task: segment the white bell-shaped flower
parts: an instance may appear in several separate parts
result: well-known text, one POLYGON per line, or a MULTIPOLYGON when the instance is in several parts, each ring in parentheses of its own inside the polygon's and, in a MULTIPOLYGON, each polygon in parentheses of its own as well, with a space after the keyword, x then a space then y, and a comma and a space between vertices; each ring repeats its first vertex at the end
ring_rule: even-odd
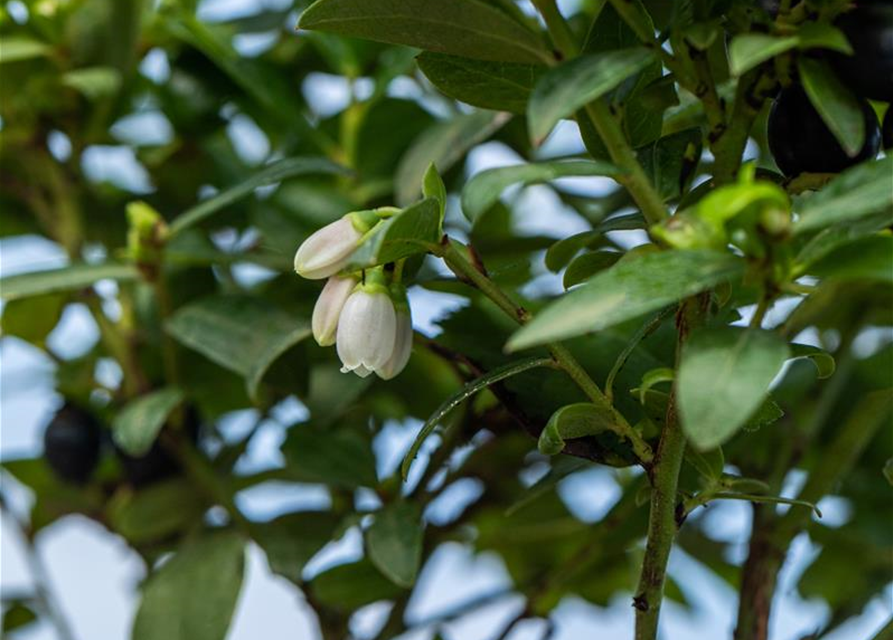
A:
POLYGON ((353 372, 362 377, 366 377, 386 364, 393 353, 395 344, 397 319, 394 305, 384 284, 366 282, 352 293, 344 305, 339 319, 336 340, 337 353, 343 364, 342 372, 353 372))
POLYGON ((328 280, 314 306, 311 325, 314 338, 320 346, 330 346, 336 343, 336 334, 340 315, 345 304, 357 284, 357 280, 350 276, 346 277, 332 276, 328 280))
POLYGON ((347 265, 363 234, 362 228, 354 222, 354 216, 349 214, 319 229, 306 239, 297 250, 294 261, 295 271, 305 279, 323 279, 338 273, 347 265))
POLYGON ((408 305, 398 305, 396 312, 396 321, 395 344, 391 355, 385 364, 375 370, 376 374, 384 380, 389 380, 400 374, 407 364, 410 358, 413 340, 413 331, 411 315, 408 305))

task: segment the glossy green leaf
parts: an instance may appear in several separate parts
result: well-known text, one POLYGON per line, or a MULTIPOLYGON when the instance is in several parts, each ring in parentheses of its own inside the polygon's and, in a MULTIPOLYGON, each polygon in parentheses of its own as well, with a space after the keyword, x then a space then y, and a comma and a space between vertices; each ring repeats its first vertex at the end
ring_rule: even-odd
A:
POLYGON ((388 578, 398 586, 409 588, 414 584, 421 564, 423 533, 420 505, 401 501, 387 505, 375 515, 375 519, 365 534, 369 557, 373 564, 388 578))
POLYGON ((732 327, 720 327, 697 331, 691 335, 684 347, 677 380, 677 398, 683 430, 696 448, 706 450, 720 445, 733 435, 765 401, 771 383, 789 356, 788 346, 782 339, 770 332, 732 327))
MULTIPOLYGON (((806 50, 816 48, 822 48, 836 51, 846 54, 852 54, 852 49, 841 31, 827 23, 805 23, 796 35, 784 36, 771 35, 763 33, 743 33, 734 37, 729 46, 729 63, 732 74, 738 76, 781 54, 796 48, 806 50)), ((800 58, 801 62, 808 58, 800 58)))
POLYGON ((800 43, 796 36, 781 37, 760 33, 744 33, 734 37, 729 46, 729 59, 730 69, 733 75, 738 76, 780 54, 795 48, 800 43))
POLYGON ((199 299, 178 310, 166 323, 166 331, 184 345, 201 353, 221 366, 243 376, 250 397, 256 399, 264 375, 273 363, 292 347, 312 335, 308 321, 294 317, 268 302, 257 297, 239 296, 213 296, 199 299))
POLYGON ((622 260, 606 271, 599 273, 583 285, 568 292, 547 306, 529 323, 516 332, 508 342, 507 349, 514 351, 603 329, 661 308, 727 280, 733 280, 741 276, 745 267, 743 261, 730 255, 711 251, 661 251, 622 260))
POLYGON ((427 198, 409 207, 380 223, 366 236, 351 258, 350 268, 357 270, 391 262, 417 254, 431 251, 437 247, 441 238, 441 202, 434 198, 427 198))
POLYGON ((475 175, 464 187, 462 193, 462 207, 466 217, 473 222, 497 202, 505 189, 513 184, 520 183, 524 185, 547 182, 563 177, 578 176, 618 176, 623 172, 613 164, 601 161, 579 160, 571 160, 519 165, 489 169, 475 175))
POLYGON ((280 516, 269 522, 255 525, 256 541, 265 552, 271 570, 296 584, 301 584, 303 568, 311 558, 332 540, 340 521, 338 516, 330 512, 296 512, 280 516))
POLYGON ((246 180, 213 196, 184 212, 173 221, 168 229, 171 237, 204 221, 216 213, 221 212, 234 203, 250 194, 260 187, 273 184, 300 175, 329 174, 345 174, 346 170, 326 159, 314 157, 295 157, 277 161, 269 165, 246 180))
POLYGON ((396 201, 399 206, 406 206, 415 201, 420 195, 426 170, 433 163, 441 173, 445 173, 464 157, 469 150, 486 139, 502 127, 510 118, 509 114, 486 111, 479 111, 453 117, 431 127, 416 139, 401 159, 394 176, 396 201))
POLYGON ((424 52, 417 59, 419 68, 436 88, 447 96, 476 107, 505 111, 521 114, 525 113, 530 95, 546 68, 542 65, 485 61, 428 52, 424 52))
POLYGON ((183 400, 184 394, 179 388, 169 387, 149 393, 131 401, 115 416, 112 433, 115 443, 128 454, 139 457, 146 454, 151 447, 170 414, 183 400))
POLYGON ((226 532, 207 535, 181 547, 173 558, 151 577, 145 586, 132 631, 132 640, 225 640, 242 584, 244 565, 244 540, 238 533, 226 532))
POLYGON ((319 30, 393 44, 401 44, 437 52, 484 60, 524 62, 543 62, 548 56, 540 37, 496 8, 478 0, 454 0, 433 4, 425 0, 318 0, 302 13, 298 27, 302 29, 319 30))
POLYGON ((401 471, 403 479, 407 478, 410 467, 424 442, 448 413, 467 398, 490 385, 528 370, 554 364, 551 358, 534 357, 510 363, 492 370, 486 374, 466 384, 455 394, 443 402, 423 425, 402 462, 401 471))
POLYGON ((864 162, 842 173, 820 190, 798 200, 794 210, 800 215, 794 224, 793 231, 797 234, 825 228, 837 223, 854 221, 877 212, 893 210, 893 191, 890 187, 890 177, 893 173, 893 156, 874 161, 864 162))
POLYGON ((866 133, 865 119, 860 102, 857 98, 835 74, 827 64, 810 58, 801 58, 798 62, 800 81, 810 101, 847 154, 851 157, 857 155, 864 145, 866 133))
POLYGON ((137 279, 140 275, 134 266, 127 264, 106 263, 102 264, 78 264, 49 270, 24 273, 0 278, 0 297, 4 300, 12 300, 31 296, 82 289, 90 286, 101 280, 112 280, 123 282, 137 279))
POLYGON ((561 119, 569 117, 588 103, 606 94, 628 78, 646 68, 653 59, 653 54, 643 47, 584 55, 564 63, 547 72, 539 81, 530 99, 528 114, 528 125, 530 136, 535 145, 539 145, 561 119))
POLYGON ((596 435, 603 432, 612 430, 615 425, 615 416, 612 410, 589 403, 578 403, 561 407, 553 414, 540 434, 537 444, 539 451, 547 455, 557 455, 565 448, 565 440, 570 439, 596 435))

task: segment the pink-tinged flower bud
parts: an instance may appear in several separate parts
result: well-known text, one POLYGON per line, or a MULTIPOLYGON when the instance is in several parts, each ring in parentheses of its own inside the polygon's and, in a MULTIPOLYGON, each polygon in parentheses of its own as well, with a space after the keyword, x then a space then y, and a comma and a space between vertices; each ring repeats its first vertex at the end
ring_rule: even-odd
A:
POLYGON ((348 264, 351 254, 355 251, 362 236, 362 232, 354 223, 351 215, 347 215, 323 227, 315 232, 302 243, 295 254, 294 267, 296 272, 303 277, 309 279, 323 279, 338 273, 348 264))
POLYGON ((384 380, 389 380, 400 374, 407 364, 410 358, 413 340, 413 330, 411 317, 408 305, 403 309, 398 309, 396 313, 396 327, 394 348, 390 357, 385 364, 375 370, 376 374, 384 380))
POLYGON ((361 377, 365 377, 382 367, 392 355, 394 349, 396 334, 396 314, 394 305, 385 287, 378 284, 366 284, 354 291, 347 300, 342 310, 338 324, 336 343, 338 355, 342 362, 342 373, 353 372, 361 377))
POLYGON ((338 324, 343 307, 357 284, 357 280, 352 277, 342 277, 334 276, 329 278, 314 306, 311 325, 314 338, 320 346, 330 346, 335 344, 338 324))

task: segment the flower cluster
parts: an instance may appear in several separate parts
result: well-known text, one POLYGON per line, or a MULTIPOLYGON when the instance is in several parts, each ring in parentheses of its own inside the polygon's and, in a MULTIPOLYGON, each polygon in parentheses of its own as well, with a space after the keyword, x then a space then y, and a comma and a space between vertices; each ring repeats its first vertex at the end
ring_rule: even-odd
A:
POLYGON ((297 273, 307 279, 328 279, 314 307, 312 318, 312 335, 321 346, 335 345, 342 364, 342 373, 352 372, 363 378, 373 373, 386 380, 395 377, 404 369, 410 357, 413 335, 410 309, 405 289, 396 278, 390 277, 382 266, 353 273, 347 271, 351 257, 363 238, 380 220, 380 216, 391 212, 379 210, 351 213, 315 232, 302 243, 295 256, 294 265, 297 273))

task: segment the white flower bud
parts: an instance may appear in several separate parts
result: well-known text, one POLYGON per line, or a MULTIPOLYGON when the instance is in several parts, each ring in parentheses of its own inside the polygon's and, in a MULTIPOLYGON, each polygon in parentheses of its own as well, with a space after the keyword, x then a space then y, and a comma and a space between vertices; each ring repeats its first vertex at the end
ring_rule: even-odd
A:
POLYGON ((394 305, 385 287, 377 284, 367 284, 353 292, 344 304, 338 324, 336 344, 338 355, 342 362, 342 373, 353 372, 364 378, 381 367, 390 359, 394 349, 396 334, 396 314, 394 305))
POLYGON ((391 356, 385 364, 375 370, 376 374, 384 380, 390 380, 402 372, 409 360, 411 354, 413 339, 413 330, 411 317, 408 305, 403 309, 398 309, 396 313, 396 321, 395 344, 391 356))
POLYGON ((309 279, 323 279, 338 273, 348 264, 351 255, 357 247, 363 233, 355 226, 352 215, 348 215, 323 227, 315 232, 302 243, 295 254, 294 267, 296 272, 303 277, 309 279))
POLYGON ((314 307, 312 317, 312 330, 314 338, 320 346, 330 346, 335 344, 339 317, 348 298, 357 284, 357 280, 352 277, 340 277, 334 276, 329 278, 314 307))

